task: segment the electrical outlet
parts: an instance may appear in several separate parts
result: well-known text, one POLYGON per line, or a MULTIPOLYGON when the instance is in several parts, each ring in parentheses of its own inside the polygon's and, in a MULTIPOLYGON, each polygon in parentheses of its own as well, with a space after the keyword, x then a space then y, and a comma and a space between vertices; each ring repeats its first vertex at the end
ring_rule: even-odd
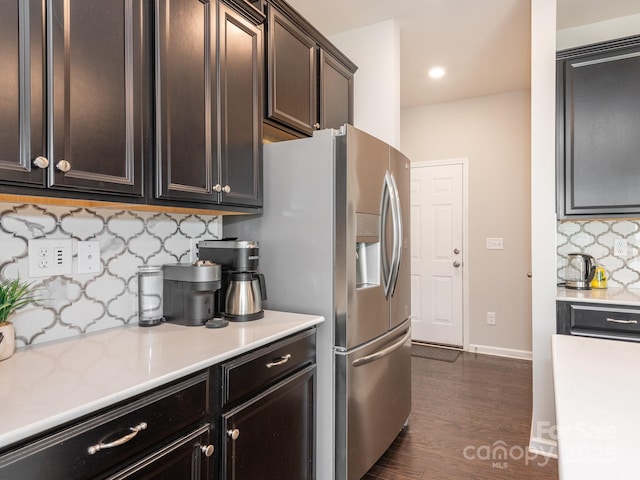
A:
POLYGON ((496 313, 494 312, 487 312, 487 316, 486 321, 488 325, 496 326, 496 313))
POLYGON ((91 273, 95 274, 100 273, 102 269, 100 258, 100 245, 99 241, 78 241, 77 262, 77 274, 84 274, 91 273))
POLYGON ((28 245, 29 267, 29 277, 42 277, 60 275, 69 275, 72 271, 72 264, 71 260, 72 254, 72 239, 31 239, 28 245))
POLYGON ((190 239, 189 262, 193 263, 198 260, 198 242, 201 240, 195 239, 190 239))
POLYGON ((614 255, 618 257, 626 257, 627 255, 627 243, 625 239, 615 239, 614 242, 614 255))

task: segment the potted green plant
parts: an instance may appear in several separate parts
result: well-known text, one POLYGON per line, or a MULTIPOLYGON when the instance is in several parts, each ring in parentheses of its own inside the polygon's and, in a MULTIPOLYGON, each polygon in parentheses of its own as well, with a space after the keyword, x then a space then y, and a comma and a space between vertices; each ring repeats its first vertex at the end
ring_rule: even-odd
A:
POLYGON ((15 329, 11 319, 16 310, 36 302, 38 299, 31 283, 21 281, 18 277, 15 279, 9 279, 0 281, 0 361, 12 356, 15 350, 15 329))

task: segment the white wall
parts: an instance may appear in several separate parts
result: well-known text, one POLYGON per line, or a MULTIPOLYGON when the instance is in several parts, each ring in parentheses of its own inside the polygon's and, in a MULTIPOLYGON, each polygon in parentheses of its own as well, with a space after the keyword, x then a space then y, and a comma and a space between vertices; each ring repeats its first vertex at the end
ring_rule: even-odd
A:
POLYGON ((526 276, 530 269, 530 97, 528 89, 500 94, 402 110, 402 138, 403 152, 413 161, 430 161, 465 157, 469 159, 469 262, 465 272, 469 277, 469 337, 467 342, 473 351, 476 345, 480 351, 531 358, 531 280, 526 276), (486 237, 504 237, 504 250, 486 250, 486 237), (496 326, 486 325, 487 311, 497 312, 496 326))
POLYGON ((531 176, 532 286, 533 383, 533 405, 530 447, 533 451, 545 451, 554 450, 556 445, 554 432, 555 416, 550 337, 555 331, 556 259, 555 172, 555 82, 556 0, 531 0, 532 16, 531 37, 531 176))
POLYGON ((394 20, 390 20, 332 36, 330 40, 358 66, 354 82, 354 126, 379 138, 400 150, 400 39, 398 26, 394 20))
POLYGON ((578 46, 640 34, 640 14, 633 15, 590 24, 565 29, 557 31, 557 41, 556 39, 557 50, 561 50, 578 46))

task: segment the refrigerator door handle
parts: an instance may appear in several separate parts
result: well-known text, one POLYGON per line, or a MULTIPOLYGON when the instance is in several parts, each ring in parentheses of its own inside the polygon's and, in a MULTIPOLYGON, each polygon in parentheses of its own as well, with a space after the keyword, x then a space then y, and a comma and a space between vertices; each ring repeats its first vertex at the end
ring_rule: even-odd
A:
POLYGON ((357 367, 365 365, 376 361, 384 357, 389 355, 403 346, 411 337, 411 332, 409 329, 406 334, 402 338, 402 339, 392 345, 381 350, 377 352, 367 356, 358 358, 352 362, 352 367, 357 367))
POLYGON ((392 187, 388 171, 384 179, 382 190, 380 213, 380 239, 381 243, 380 247, 381 267, 381 273, 383 282, 385 298, 386 296, 388 298, 391 285, 391 275, 393 264, 393 258, 391 265, 387 256, 387 237, 386 232, 387 212, 389 211, 391 191, 392 187))
POLYGON ((393 235, 393 253, 390 271, 391 272, 390 276, 389 289, 387 295, 391 296, 394 294, 398 276, 402 253, 403 234, 402 225, 402 219, 398 188, 393 172, 390 175, 390 190, 391 192, 390 199, 392 215, 393 235))

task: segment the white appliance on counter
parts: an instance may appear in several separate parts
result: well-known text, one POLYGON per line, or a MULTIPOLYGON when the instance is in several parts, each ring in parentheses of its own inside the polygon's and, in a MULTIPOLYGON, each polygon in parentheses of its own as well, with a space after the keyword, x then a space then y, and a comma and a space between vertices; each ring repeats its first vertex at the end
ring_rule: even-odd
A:
POLYGON ((410 174, 408 158, 383 142, 348 125, 338 130, 318 131, 310 138, 264 145, 264 210, 260 217, 225 217, 225 235, 259 239, 261 247, 261 268, 271 281, 267 306, 271 309, 323 315, 327 321, 318 328, 317 349, 317 480, 356 480, 361 478, 386 450, 406 423, 411 407, 409 198, 410 174))

